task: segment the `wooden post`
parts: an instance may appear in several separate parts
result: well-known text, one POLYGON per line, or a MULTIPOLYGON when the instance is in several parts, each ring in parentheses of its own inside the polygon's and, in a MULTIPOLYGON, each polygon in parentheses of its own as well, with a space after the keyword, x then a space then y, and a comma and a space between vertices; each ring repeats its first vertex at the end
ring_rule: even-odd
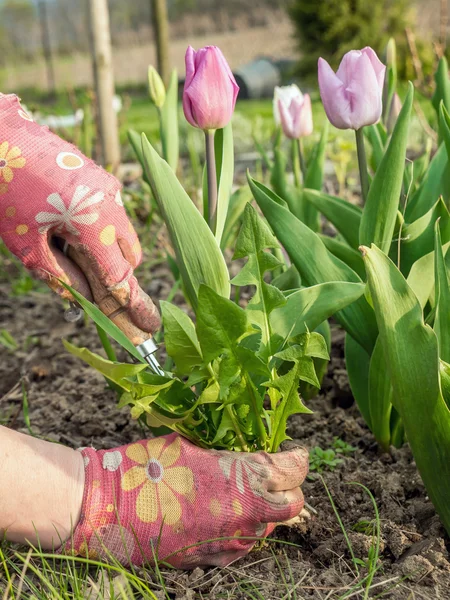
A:
POLYGON ((170 77, 169 41, 169 26, 167 10, 167 4, 166 0, 152 0, 152 14, 156 48, 157 62, 157 69, 165 85, 168 85, 170 77))
POLYGON ((50 37, 46 0, 39 0, 38 5, 39 19, 40 21, 41 37, 44 59, 46 64, 47 78, 47 83, 49 92, 55 92, 55 77, 52 57, 50 37))
POLYGON ((114 77, 112 59, 112 51, 107 0, 89 0, 93 51, 95 83, 99 120, 103 165, 115 171, 120 162, 120 147, 117 115, 113 107, 114 87, 114 77))

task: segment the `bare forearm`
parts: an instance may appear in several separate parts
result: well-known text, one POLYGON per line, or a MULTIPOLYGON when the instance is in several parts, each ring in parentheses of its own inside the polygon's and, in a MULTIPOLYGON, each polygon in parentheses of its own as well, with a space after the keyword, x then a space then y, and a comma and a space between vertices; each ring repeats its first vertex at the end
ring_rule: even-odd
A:
POLYGON ((7 539, 18 542, 40 543, 43 548, 58 547, 62 541, 70 535, 71 529, 79 520, 84 484, 84 468, 81 454, 69 448, 34 438, 0 426, 0 534, 6 534, 7 539))

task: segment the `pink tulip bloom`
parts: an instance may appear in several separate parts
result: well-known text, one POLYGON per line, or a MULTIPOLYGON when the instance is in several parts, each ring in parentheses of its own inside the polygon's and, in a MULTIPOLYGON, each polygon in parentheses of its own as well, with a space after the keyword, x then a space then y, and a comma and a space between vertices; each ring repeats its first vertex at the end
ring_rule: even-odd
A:
POLYGON ((276 123, 281 125, 284 133, 288 138, 295 139, 302 137, 309 136, 313 130, 313 125, 311 103, 309 94, 303 95, 298 87, 294 84, 289 86, 275 88, 274 99, 274 114, 276 123))
POLYGON ((186 119, 193 126, 205 130, 212 130, 225 127, 229 123, 234 110, 239 88, 228 64, 220 49, 215 46, 208 46, 196 51, 189 45, 185 56, 186 76, 183 94, 183 108, 186 119))
POLYGON ((324 59, 319 58, 318 67, 318 75, 321 98, 329 121, 336 127, 340 129, 352 129, 357 130, 364 126, 370 125, 379 121, 382 111, 382 93, 386 67, 381 63, 373 49, 367 47, 362 50, 353 50, 345 54, 336 73, 324 59))

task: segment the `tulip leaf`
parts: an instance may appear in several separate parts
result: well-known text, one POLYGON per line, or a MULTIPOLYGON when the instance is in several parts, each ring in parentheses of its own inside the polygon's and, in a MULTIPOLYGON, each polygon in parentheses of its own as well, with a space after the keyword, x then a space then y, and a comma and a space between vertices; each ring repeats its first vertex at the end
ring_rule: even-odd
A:
MULTIPOLYGON (((285 249, 299 272, 303 283, 309 286, 334 281, 343 281, 361 283, 361 279, 351 268, 328 252, 320 237, 288 211, 265 186, 255 181, 248 175, 250 187, 255 199, 260 207, 278 239, 285 249)), ((335 316, 341 324, 370 353, 377 337, 376 325, 373 312, 364 298, 362 296, 352 304, 337 312, 335 316)))
POLYGON ((197 336, 194 325, 189 316, 176 306, 166 301, 161 301, 161 309, 164 328, 164 340, 168 355, 173 359, 178 370, 184 375, 189 375, 194 366, 200 366, 204 363, 199 342, 197 336))
POLYGON ((441 102, 442 102, 446 110, 450 113, 450 81, 448 73, 448 63, 446 57, 441 57, 438 64, 438 67, 435 74, 435 85, 436 83, 435 91, 432 98, 432 103, 439 118, 439 109, 441 102))
POLYGON ((424 324, 422 310, 416 297, 402 275, 389 258, 376 247, 364 248, 364 256, 371 295, 373 301, 387 368, 393 388, 393 402, 402 419, 415 461, 428 493, 446 529, 450 533, 450 463, 449 459, 450 429, 450 413, 441 393, 440 380, 440 367, 437 336, 430 327, 424 324))
POLYGON ((391 435, 390 426, 390 421, 392 406, 392 386, 386 371, 386 365, 383 347, 379 336, 370 359, 368 388, 369 396, 369 403, 371 430, 380 446, 385 452, 389 451, 391 435))
POLYGON ((298 290, 289 295, 285 305, 274 310, 270 316, 270 322, 272 330, 285 339, 302 333, 308 330, 315 330, 323 321, 360 298, 364 292, 365 285, 361 283, 335 282, 328 282, 298 290))
POLYGON ((215 236, 218 244, 220 247, 228 211, 234 175, 234 153, 231 121, 225 128, 216 131, 214 140, 216 167, 218 186, 217 209, 216 213, 215 236))
POLYGON ((446 174, 448 167, 448 159, 445 144, 441 144, 431 161, 428 169, 419 187, 410 200, 406 203, 405 218, 408 223, 413 222, 427 213, 434 205, 441 195, 445 197, 447 190, 445 189, 446 174))
POLYGON ((384 155, 384 145, 379 132, 378 126, 374 124, 369 126, 364 127, 363 131, 370 144, 372 149, 371 160, 371 167, 375 173, 381 163, 382 159, 384 155))
POLYGON ((297 289, 301 287, 301 278, 298 271, 294 265, 290 265, 287 269, 280 274, 273 278, 271 283, 276 287, 282 291, 293 290, 297 289))
POLYGON ((369 398, 369 380, 370 356, 361 345, 357 342, 348 334, 345 335, 345 356, 347 372, 351 389, 357 405, 369 429, 372 429, 369 398))
POLYGON ((359 235, 360 243, 364 245, 374 243, 385 252, 389 251, 394 231, 402 186, 407 144, 409 123, 414 91, 412 84, 410 82, 408 92, 394 128, 391 139, 380 164, 371 183, 361 220, 359 235))
MULTIPOLYGON (((309 161, 304 183, 304 188, 320 191, 322 189, 325 158, 326 154, 326 146, 328 141, 329 123, 326 119, 324 127, 319 143, 315 147, 309 161)), ((304 221, 312 230, 316 232, 320 230, 320 220, 319 213, 315 207, 311 204, 302 200, 304 213, 304 221)))
POLYGON ((435 238, 434 229, 436 221, 439 220, 439 226, 444 244, 450 241, 450 214, 444 202, 441 197, 436 203, 427 213, 412 223, 404 226, 402 230, 400 252, 401 264, 401 271, 407 276, 412 266, 418 259, 432 251, 433 251, 435 238))
POLYGON ((256 285, 256 291, 247 306, 247 314, 251 323, 258 326, 262 333, 261 341, 263 346, 268 348, 269 355, 271 355, 270 348, 271 331, 269 317, 270 313, 276 308, 286 304, 286 298, 278 288, 264 281, 264 275, 266 271, 273 270, 282 263, 272 254, 264 251, 265 249, 279 247, 278 242, 251 204, 247 204, 245 208, 242 225, 236 243, 234 259, 248 258, 247 262, 231 283, 237 286, 256 285))
POLYGON ((163 156, 174 172, 176 172, 179 158, 179 139, 178 116, 178 75, 176 70, 174 69, 171 74, 170 80, 167 89, 165 102, 160 112, 161 120, 161 139, 163 151, 163 156))
MULTIPOLYGON (((434 262, 434 251, 423 256, 414 263, 408 275, 407 280, 408 284, 416 295, 423 309, 432 295, 435 283, 434 262)), ((450 247, 450 242, 448 242, 442 246, 443 253, 447 267, 447 269, 450 269, 450 254, 448 250, 450 247)))
POLYGON ((434 252, 435 262, 435 315, 433 327, 437 337, 439 346, 439 355, 442 360, 450 363, 450 291, 448 271, 444 256, 441 238, 440 223, 436 221, 435 230, 435 248, 434 252))
POLYGON ((302 190, 294 187, 288 184, 286 176, 286 158, 284 153, 279 147, 275 147, 274 152, 274 161, 270 179, 271 186, 277 195, 284 200, 292 214, 304 222, 305 218, 305 209, 302 190))
POLYGON ((207 285, 220 295, 228 297, 230 293, 229 275, 224 258, 211 231, 169 166, 156 152, 143 134, 142 141, 143 158, 147 177, 168 230, 175 253, 186 293, 191 304, 196 309, 198 291, 201 284, 207 285))
POLYGON ((337 239, 325 235, 319 234, 320 238, 326 247, 333 255, 346 264, 363 280, 365 277, 365 273, 364 264, 360 252, 352 248, 347 244, 342 242, 337 239))
POLYGON ((354 205, 340 198, 329 195, 315 190, 305 189, 304 196, 308 202, 313 204, 334 226, 351 247, 357 250, 359 246, 359 230, 361 221, 362 213, 361 209, 354 205))

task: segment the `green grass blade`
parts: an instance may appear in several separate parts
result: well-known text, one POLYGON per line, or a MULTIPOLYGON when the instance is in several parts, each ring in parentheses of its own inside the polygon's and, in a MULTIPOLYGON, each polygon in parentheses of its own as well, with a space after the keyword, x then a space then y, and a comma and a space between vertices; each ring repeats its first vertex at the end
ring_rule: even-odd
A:
POLYGON ((409 90, 393 131, 392 136, 383 158, 370 186, 360 225, 359 236, 360 244, 367 245, 374 243, 385 252, 389 251, 394 231, 402 186, 410 116, 414 92, 414 88, 410 82, 409 90))
POLYGON ((394 392, 393 401, 404 423, 406 435, 412 450, 416 463, 429 495, 448 532, 450 532, 450 451, 450 413, 441 393, 439 374, 438 340, 432 329, 424 323, 422 310, 418 300, 397 268, 380 250, 374 246, 363 250, 370 289, 387 366, 394 392))

